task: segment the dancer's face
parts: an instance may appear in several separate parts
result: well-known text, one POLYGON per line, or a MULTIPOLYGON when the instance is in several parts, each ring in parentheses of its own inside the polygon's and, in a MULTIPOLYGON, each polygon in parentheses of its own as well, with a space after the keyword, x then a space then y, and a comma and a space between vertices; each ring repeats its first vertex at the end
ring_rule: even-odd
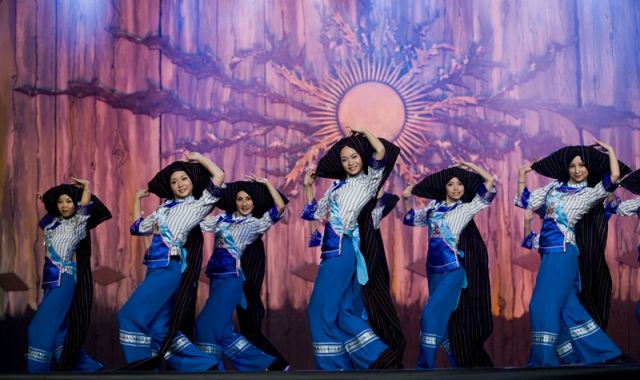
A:
POLYGON ((574 157, 569 166, 569 183, 580 183, 587 179, 589 172, 586 166, 582 160, 580 156, 574 157))
POLYGON ((58 197, 57 205, 58 211, 63 219, 69 218, 75 214, 75 205, 71 197, 67 194, 63 194, 58 197))
POLYGON ((451 203, 455 202, 459 200, 463 197, 464 193, 464 185, 457 177, 453 177, 447 182, 446 187, 446 199, 447 203, 451 203))
POLYGON ((193 189, 193 185, 191 180, 189 176, 183 171, 176 171, 171 174, 170 180, 170 186, 173 193, 176 199, 179 199, 187 197, 192 194, 193 189))
POLYGON ((248 216, 252 212, 254 208, 254 204, 252 199, 250 195, 244 191, 239 191, 236 196, 236 204, 238 213, 244 216, 248 216))
POLYGON ((360 155, 352 148, 348 146, 344 146, 340 151, 341 164, 348 176, 354 176, 358 174, 363 170, 362 159, 360 155))

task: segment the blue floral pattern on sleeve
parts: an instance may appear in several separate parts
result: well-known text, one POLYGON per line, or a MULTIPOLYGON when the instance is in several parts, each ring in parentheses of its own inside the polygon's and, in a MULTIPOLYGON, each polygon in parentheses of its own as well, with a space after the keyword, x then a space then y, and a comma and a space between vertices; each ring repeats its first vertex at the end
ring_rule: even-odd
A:
POLYGON ((621 202, 621 200, 619 197, 615 197, 612 201, 606 203, 604 208, 605 214, 606 219, 608 220, 612 217, 611 216, 616 214, 619 206, 621 202))
POLYGON ((477 195, 485 201, 485 203, 490 204, 493 200, 495 197, 497 193, 495 187, 496 186, 492 186, 491 191, 489 191, 484 184, 480 184, 479 189, 478 187, 477 195))
POLYGON ((211 180, 207 183, 206 189, 213 197, 218 198, 222 198, 224 191, 225 190, 223 186, 215 186, 211 180))
POLYGON ((301 219, 309 221, 314 221, 315 219, 315 213, 317 209, 317 202, 314 198, 310 203, 306 204, 304 209, 301 215, 301 219))
POLYGON ((531 195, 531 194, 527 187, 525 187, 522 193, 519 198, 516 194, 516 199, 515 197, 514 202, 515 206, 525 209, 528 207, 529 202, 531 195))
POLYGON ((309 247, 316 247, 321 245, 323 235, 317 229, 315 230, 314 230, 310 236, 310 238, 307 245, 309 247))
POLYGON ((602 181, 603 186, 607 192, 612 192, 616 190, 618 186, 618 184, 611 181, 611 177, 609 173, 608 175, 605 176, 602 181))
POLYGON ((374 169, 379 169, 384 167, 386 163, 386 155, 380 160, 376 160, 374 156, 370 157, 370 158, 368 161, 368 166, 374 169))
POLYGON ((534 249, 534 244, 537 234, 533 232, 530 232, 523 240, 521 244, 522 247, 530 250, 534 249))
POLYGON ((414 226, 415 222, 415 212, 412 208, 411 210, 409 210, 403 219, 403 224, 410 226, 414 226))
POLYGON ((281 219, 282 215, 282 214, 279 213, 277 207, 273 206, 272 206, 269 211, 269 216, 272 222, 275 223, 279 221, 281 219))
POLYGON ((47 213, 44 217, 43 216, 39 222, 39 227, 44 230, 45 227, 51 223, 54 219, 53 217, 52 217, 48 214, 47 213))
POLYGON ((130 228, 130 232, 132 235, 139 236, 145 236, 149 234, 141 233, 140 230, 140 225, 144 219, 143 217, 140 217, 132 224, 130 228))

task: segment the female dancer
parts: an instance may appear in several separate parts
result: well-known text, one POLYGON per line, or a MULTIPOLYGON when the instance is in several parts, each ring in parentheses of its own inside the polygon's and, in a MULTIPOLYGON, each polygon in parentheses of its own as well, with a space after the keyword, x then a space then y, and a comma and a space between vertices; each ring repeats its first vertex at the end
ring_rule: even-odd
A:
POLYGON ((404 344, 398 321, 384 276, 374 237, 371 214, 376 203, 376 194, 391 170, 399 152, 398 148, 377 138, 367 130, 351 128, 353 132, 362 135, 344 138, 337 142, 319 162, 317 171, 309 170, 304 178, 304 192, 307 203, 301 218, 312 221, 327 217, 322 245, 322 259, 307 312, 309 320, 316 366, 320 369, 374 368, 399 366, 404 344), (368 316, 373 329, 358 315, 353 314, 355 282, 365 286, 363 293, 368 316), (313 182, 316 176, 337 179, 318 203, 314 198, 313 182), (377 335, 382 333, 383 342, 377 335))
POLYGON ((38 224, 44 231, 46 251, 42 282, 44 297, 28 329, 27 370, 32 373, 51 371, 53 358, 57 368, 61 370, 97 371, 103 366, 91 358, 81 349, 89 322, 92 300, 92 283, 90 265, 91 248, 89 230, 111 217, 109 210, 91 193, 89 181, 76 178, 71 178, 71 185, 60 185, 52 188, 43 195, 43 199, 47 213, 38 224))
MULTIPOLYGON (((372 224, 375 231, 374 236, 376 240, 375 245, 382 247, 377 251, 381 257, 380 264, 384 269, 383 273, 389 274, 388 269, 386 264, 386 260, 380 226, 381 221, 394 209, 399 199, 397 195, 385 192, 381 188, 378 193, 376 206, 371 214, 372 218, 372 224)), ((368 319, 362 294, 362 286, 358 283, 354 281, 353 286, 354 298, 353 296, 354 303, 351 310, 351 314, 356 315, 361 315, 364 320, 368 319)), ((316 228, 310 236, 308 247, 313 247, 320 246, 322 241, 322 235, 316 228)), ((388 275, 384 281, 389 281, 388 275)))
MULTIPOLYGON (((490 204, 495 196, 494 177, 483 169, 472 163, 459 161, 456 166, 428 176, 415 186, 409 186, 402 192, 403 202, 406 213, 404 224, 411 226, 429 226, 429 245, 427 259, 427 270, 429 290, 429 298, 421 315, 420 353, 417 368, 434 368, 438 347, 443 345, 448 354, 451 366, 456 367, 456 361, 449 348, 448 339, 448 326, 451 314, 458 306, 458 302, 463 288, 467 288, 467 272, 477 272, 483 268, 470 268, 467 262, 470 252, 465 252, 460 245, 460 238, 475 215, 490 204), (416 211, 411 206, 410 198, 413 194, 433 199, 427 207, 416 211), (472 173, 462 168, 467 168, 478 174, 472 173)), ((484 311, 489 309, 490 300, 486 296, 484 311)), ((488 296, 488 276, 483 287, 488 296)), ((481 310, 475 309, 476 319, 480 319, 481 310)), ((490 333, 490 328, 481 341, 480 346, 490 333)), ((476 284, 472 280, 471 287, 476 284)), ((486 257, 486 247, 484 251, 486 257)))
POLYGON ((232 316, 237 305, 247 306, 243 288, 244 275, 241 268, 241 260, 246 247, 254 242, 282 217, 285 207, 285 200, 266 178, 249 176, 250 182, 235 182, 227 185, 223 196, 216 206, 227 212, 220 215, 208 217, 200 224, 203 231, 215 233, 214 251, 208 263, 206 273, 210 280, 210 290, 208 299, 196 322, 196 334, 198 347, 215 357, 222 369, 221 356, 223 352, 238 371, 261 371, 279 365, 274 358, 254 346, 244 337, 234 332, 232 316))
MULTIPOLYGON (((395 207, 399 199, 397 195, 385 192, 381 189, 378 193, 376 206, 372 212, 372 220, 373 228, 377 231, 376 236, 379 236, 379 240, 382 241, 379 230, 382 219, 388 215, 395 207)), ((322 241, 322 235, 317 228, 314 228, 307 245, 309 247, 316 247, 321 245, 322 241)))
POLYGON ((133 235, 153 235, 152 243, 143 261, 148 268, 145 278, 118 313, 121 346, 127 363, 144 361, 131 367, 137 369, 154 368, 163 357, 174 370, 201 371, 210 369, 217 364, 213 358, 195 347, 178 329, 188 308, 200 267, 202 251, 202 234, 198 225, 211 210, 221 193, 219 186, 223 183, 224 173, 219 167, 199 153, 189 153, 185 155, 185 161, 196 161, 197 163, 177 161, 164 168, 149 183, 148 189, 137 191, 134 202, 134 222, 130 228, 133 235), (140 200, 151 192, 167 200, 154 212, 145 218, 141 216, 140 200), (152 360, 142 361, 154 356, 152 360))
MULTIPOLYGON (((559 333, 555 349, 557 354, 564 364, 576 364, 580 363, 580 358, 578 358, 571 342, 571 336, 567 327, 563 325, 559 333)), ((530 209, 526 209, 524 219, 524 237, 521 246, 524 248, 531 250, 538 250, 540 246, 539 245, 540 235, 533 231, 531 224, 534 217, 534 212, 530 209)), ((540 216, 542 220, 544 217, 544 213, 540 216)))
POLYGON ((620 166, 612 147, 599 141, 594 143, 608 153, 608 157, 594 148, 585 146, 567 147, 538 162, 525 166, 520 170, 518 192, 514 201, 517 207, 545 213, 539 240, 539 251, 542 257, 530 305, 532 344, 528 366, 558 366, 555 350, 562 323, 569 331, 576 354, 583 363, 598 363, 618 356, 622 353, 600 328, 578 301, 576 285, 580 281, 578 263, 579 250, 576 240, 575 227, 577 222, 611 191, 615 189, 614 183, 620 177, 620 166), (544 187, 530 193, 526 187, 525 174, 532 170, 550 173, 544 168, 554 167, 556 180, 544 187), (603 157, 607 158, 609 175, 604 176, 603 157), (596 179, 598 184, 589 187, 596 179))
MULTIPOLYGON (((381 188, 377 195, 377 201, 376 206, 372 212, 372 225, 374 230, 375 246, 379 247, 376 253, 379 257, 379 265, 382 270, 380 271, 384 277, 383 279, 386 284, 389 284, 390 280, 382 236, 380 230, 380 226, 382 219, 389 215, 396 205, 399 200, 398 196, 394 194, 385 192, 381 188)), ((362 315, 364 319, 368 319, 362 295, 362 285, 355 283, 357 295, 354 298, 356 302, 353 310, 353 314, 358 315, 362 315)))
MULTIPOLYGON (((244 275, 243 290, 247 302, 246 309, 239 305, 236 306, 236 313, 241 334, 255 346, 267 354, 277 358, 269 367, 272 370, 288 370, 289 363, 285 358, 271 342, 262 332, 262 321, 265 314, 265 310, 261 297, 262 285, 264 280, 266 267, 266 261, 264 244, 261 236, 246 247, 241 258, 241 269, 244 275)), ((288 203, 288 199, 281 194, 285 203, 288 203)))

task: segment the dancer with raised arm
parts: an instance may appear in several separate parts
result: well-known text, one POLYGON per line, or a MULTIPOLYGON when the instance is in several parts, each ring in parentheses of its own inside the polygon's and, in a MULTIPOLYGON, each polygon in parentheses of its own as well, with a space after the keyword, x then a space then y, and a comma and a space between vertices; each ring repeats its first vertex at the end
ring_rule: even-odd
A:
POLYGON ((388 288, 388 270, 385 276, 374 234, 373 222, 371 214, 376 204, 376 195, 393 168, 399 149, 393 145, 376 137, 366 129, 350 128, 357 135, 340 139, 319 161, 317 169, 308 171, 304 179, 304 191, 307 202, 302 218, 310 221, 326 219, 324 236, 322 242, 322 259, 307 312, 311 331, 316 367, 320 369, 335 370, 355 368, 388 368, 401 366, 401 358, 404 347, 404 339, 388 288), (371 328, 361 316, 353 314, 354 297, 358 296, 354 291, 355 283, 364 285, 362 293, 371 328), (336 179, 319 201, 315 200, 313 185, 315 176, 336 179))
POLYGON ((451 367, 459 365, 449 343, 451 333, 450 318, 457 309, 461 313, 456 332, 457 343, 465 366, 486 366, 492 364, 482 345, 492 331, 487 255, 486 248, 472 218, 479 212, 490 205, 495 196, 494 177, 486 171, 473 163, 459 160, 456 167, 446 169, 428 176, 415 186, 407 186, 402 195, 406 213, 404 220, 405 225, 429 228, 429 240, 427 258, 427 270, 429 297, 421 315, 420 352, 417 368, 434 368, 438 348, 442 345, 448 353, 451 367), (410 200, 412 194, 433 200, 426 207, 418 210, 412 208, 410 200))
POLYGON ((616 188, 615 183, 620 176, 620 165, 612 147, 597 140, 594 144, 605 152, 586 146, 573 146, 563 148, 544 159, 525 166, 520 170, 518 190, 514 203, 519 207, 536 211, 544 215, 539 242, 541 261, 530 305, 532 344, 529 359, 529 366, 558 366, 556 351, 561 325, 565 326, 571 335, 573 348, 583 363, 598 363, 618 357, 622 353, 603 331, 580 303, 577 296, 581 280, 578 255, 591 253, 580 251, 576 236, 576 223, 616 188), (557 180, 530 193, 526 186, 525 174, 533 170, 557 180))
MULTIPOLYGON (((237 306, 245 310, 248 305, 243 285, 245 275, 241 262, 246 248, 257 240, 272 226, 281 219, 285 209, 285 199, 265 177, 247 176, 251 181, 241 181, 227 184, 223 196, 216 206, 226 212, 218 215, 208 217, 200 224, 203 232, 213 232, 215 236, 214 249, 208 263, 206 273, 210 280, 209 296, 203 309, 196 322, 196 334, 198 347, 215 357, 222 369, 221 355, 224 354, 238 371, 285 370, 287 364, 283 363, 252 344, 243 336, 234 331, 233 313, 237 306)), ((260 292, 258 288, 256 294, 252 294, 251 302, 260 302, 260 292)))
POLYGON ((96 196, 92 195, 89 181, 73 177, 70 184, 59 185, 48 190, 42 197, 47 213, 38 224, 43 229, 46 250, 42 281, 44 296, 29 326, 28 335, 27 370, 32 373, 51 372, 53 362, 57 370, 98 371, 103 367, 82 350, 90 318, 93 296, 93 286, 90 263, 91 251, 91 240, 89 231, 104 221, 111 218, 110 212, 96 196))
POLYGON ((211 210, 222 194, 221 187, 225 174, 218 166, 199 153, 189 153, 184 156, 185 161, 177 161, 162 169, 149 183, 147 188, 137 192, 134 201, 134 222, 130 229, 132 234, 142 236, 153 235, 153 240, 143 260, 148 269, 145 278, 118 313, 121 347, 130 369, 155 369, 163 359, 171 369, 183 371, 203 371, 215 368, 218 364, 214 358, 198 349, 179 329, 193 322, 184 317, 190 313, 189 308, 194 306, 196 288, 202 260, 203 239, 199 224, 211 210), (142 217, 140 201, 152 193, 165 200, 159 208, 148 216, 142 217))

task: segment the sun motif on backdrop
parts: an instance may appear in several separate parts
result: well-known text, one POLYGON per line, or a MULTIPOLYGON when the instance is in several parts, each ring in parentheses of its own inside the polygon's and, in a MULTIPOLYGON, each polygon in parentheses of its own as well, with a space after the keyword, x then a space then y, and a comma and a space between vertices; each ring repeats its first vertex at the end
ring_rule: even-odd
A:
MULTIPOLYGON (((401 66, 393 66, 380 58, 370 60, 351 60, 343 71, 338 71, 336 77, 327 79, 322 85, 318 95, 316 110, 309 113, 308 118, 311 124, 318 128, 312 134, 318 141, 316 147, 322 150, 348 134, 346 128, 350 125, 366 126, 377 136, 392 142, 401 148, 399 163, 400 171, 407 176, 417 153, 422 151, 421 147, 430 145, 424 136, 428 129, 429 118, 421 113, 429 103, 422 98, 420 85, 408 75, 403 75, 401 66)), ((307 163, 315 153, 313 151, 303 156, 302 163, 307 163)))
POLYGON ((332 137, 340 132, 345 133, 344 127, 351 123, 362 125, 372 128, 376 135, 391 141, 399 140, 406 141, 406 136, 400 136, 405 124, 413 129, 418 129, 420 124, 415 122, 418 116, 415 104, 419 91, 412 90, 411 82, 402 79, 395 70, 379 61, 354 62, 349 65, 351 69, 334 79, 327 80, 320 97, 320 110, 310 113, 309 118, 313 124, 321 127, 315 134, 319 138, 332 137), (413 120, 407 124, 407 119, 413 120))
MULTIPOLYGON (((479 40, 459 49, 453 41, 439 41, 431 37, 431 28, 441 28, 446 21, 442 14, 436 13, 400 32, 400 21, 379 14, 372 2, 361 6, 356 22, 347 21, 339 10, 333 9, 319 15, 323 23, 319 43, 324 62, 312 65, 304 60, 307 41, 298 41, 296 35, 285 35, 279 39, 267 31, 264 46, 237 51, 226 65, 206 47, 195 52, 188 52, 171 43, 169 37, 151 33, 143 36, 130 33, 117 24, 107 29, 115 40, 124 40, 162 53, 162 57, 198 80, 208 79, 224 87, 229 96, 227 102, 203 108, 177 95, 175 90, 150 81, 146 90, 127 93, 105 86, 99 78, 79 78, 69 81, 66 88, 55 89, 26 85, 15 89, 34 97, 40 94, 95 98, 112 106, 155 118, 162 115, 179 115, 182 126, 199 120, 205 125, 200 138, 184 137, 162 154, 164 158, 174 157, 182 149, 209 153, 241 145, 245 153, 261 157, 284 157, 284 168, 267 169, 267 174, 284 178, 284 188, 293 195, 306 168, 313 165, 326 149, 345 134, 345 127, 352 123, 369 127, 377 135, 385 138, 402 148, 395 173, 404 180, 411 182, 431 171, 440 169, 451 162, 452 154, 478 161, 499 160, 515 149, 522 138, 520 124, 528 109, 559 114, 573 122, 580 131, 599 128, 598 124, 635 125, 639 117, 630 117, 628 113, 595 105, 571 106, 531 99, 512 99, 509 92, 529 82, 538 80, 538 74, 554 66, 556 57, 575 44, 573 40, 561 43, 550 41, 544 53, 530 57, 527 67, 515 72, 491 60, 491 43, 479 40), (292 91, 282 92, 281 86, 271 85, 259 77, 263 69, 242 78, 233 71, 250 58, 282 78, 292 91), (304 118, 275 117, 242 102, 245 94, 291 109, 284 114, 303 114, 304 118), (219 127, 222 122, 233 125, 233 134, 224 135, 219 127), (276 129, 284 130, 287 140, 267 134, 276 129), (507 78, 497 86, 489 86, 492 77, 507 78)), ((534 157, 536 153, 524 151, 543 146, 550 149, 563 143, 553 136, 542 134, 536 137, 528 137, 528 144, 520 146, 526 157, 534 157)))
MULTIPOLYGON (((319 41, 323 62, 311 64, 305 60, 305 49, 313 44, 288 34, 278 38, 266 29, 264 41, 256 42, 255 48, 240 50, 226 63, 207 45, 192 53, 173 44, 169 37, 151 31, 145 35, 132 34, 117 24, 106 28, 115 41, 123 40, 161 53, 161 59, 167 59, 184 73, 198 80, 209 80, 225 89, 228 101, 204 108, 178 95, 177 90, 149 80, 146 89, 129 93, 105 85, 111 78, 74 78, 63 88, 45 88, 31 83, 14 89, 27 95, 69 96, 79 98, 92 97, 112 107, 155 118, 165 114, 179 116, 178 128, 198 121, 204 127, 199 138, 183 137, 161 154, 164 159, 172 159, 185 149, 208 154, 239 146, 248 155, 267 158, 284 158, 284 167, 265 169, 266 174, 283 179, 283 188, 290 196, 297 193, 302 176, 333 143, 345 135, 345 126, 352 124, 363 125, 402 148, 394 173, 403 181, 411 183, 428 173, 451 164, 452 153, 484 164, 488 160, 503 160, 505 155, 519 148, 528 159, 539 156, 539 149, 550 151, 563 145, 561 139, 551 134, 527 135, 527 144, 518 144, 523 138, 520 125, 529 110, 559 115, 573 124, 583 140, 585 131, 597 135, 600 125, 638 129, 640 117, 630 112, 596 104, 573 105, 511 95, 512 91, 541 80, 539 74, 553 67, 558 57, 573 49, 577 40, 549 41, 541 54, 531 55, 523 68, 507 67, 491 59, 492 43, 486 39, 460 45, 450 38, 432 37, 432 31, 448 28, 442 11, 437 11, 412 25, 381 15, 374 2, 362 2, 353 20, 347 20, 339 9, 319 9, 322 26, 319 41), (240 76, 235 69, 249 59, 278 75, 292 91, 267 83, 262 69, 240 76), (242 103, 245 94, 288 109, 285 115, 303 114, 302 118, 271 116, 262 109, 242 103), (233 133, 221 133, 220 123, 231 124, 233 133), (494 78, 505 78, 497 86, 494 78), (269 134, 278 129, 286 133, 269 134)), ((537 255, 533 254, 514 263, 531 270, 537 267, 537 255)), ((424 275, 424 263, 409 269, 424 275)), ((178 83, 164 77, 164 83, 178 83)), ((492 35, 487 29, 479 35, 492 35)))
MULTIPOLYGON (((336 10, 324 18, 323 39, 326 60, 330 68, 318 84, 286 65, 272 62, 273 69, 296 89, 309 95, 314 99, 311 110, 306 114, 311 127, 312 142, 303 153, 297 153, 298 157, 286 177, 285 186, 295 183, 306 167, 313 166, 315 161, 328 147, 347 134, 346 127, 350 125, 366 126, 377 136, 387 139, 402 148, 395 172, 405 180, 412 182, 439 164, 450 160, 449 148, 454 148, 453 140, 460 149, 456 152, 473 152, 480 144, 465 144, 472 134, 454 132, 456 128, 473 127, 473 121, 450 114, 457 108, 478 104, 477 97, 467 94, 469 89, 463 78, 477 76, 482 70, 469 70, 470 64, 481 63, 482 49, 476 46, 471 55, 465 54, 456 59, 453 46, 446 43, 426 43, 426 34, 434 20, 416 27, 417 40, 400 42, 390 36, 396 34, 397 23, 391 20, 381 23, 371 21, 371 25, 385 25, 379 32, 377 26, 369 30, 361 25, 357 31, 336 10), (437 56, 451 61, 448 66, 436 66, 433 62, 437 56)), ((492 133, 499 137, 495 140, 515 140, 517 127, 495 124, 492 133)), ((510 150, 513 145, 503 144, 498 151, 510 150)), ((484 67, 490 67, 491 63, 483 62, 484 67)))

